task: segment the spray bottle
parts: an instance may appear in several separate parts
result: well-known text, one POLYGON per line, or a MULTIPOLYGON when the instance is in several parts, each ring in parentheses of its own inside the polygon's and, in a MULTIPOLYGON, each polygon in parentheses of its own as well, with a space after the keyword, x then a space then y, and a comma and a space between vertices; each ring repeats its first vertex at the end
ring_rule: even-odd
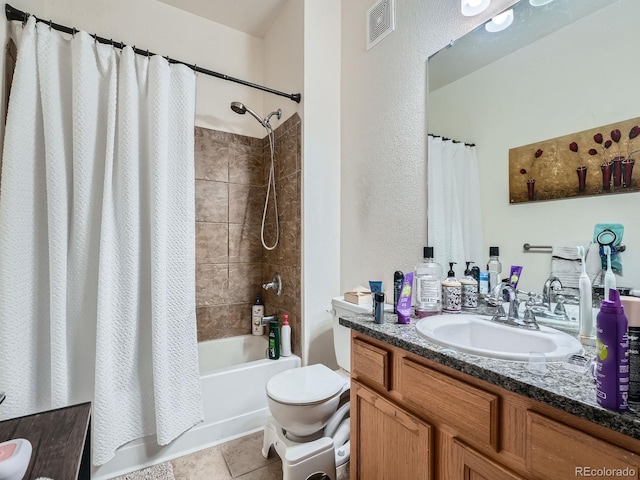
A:
POLYGON ((629 391, 629 366, 628 351, 629 345, 627 333, 628 321, 624 313, 624 309, 621 303, 619 292, 612 288, 609 293, 609 299, 602 302, 596 325, 597 336, 596 349, 597 353, 596 364, 596 400, 602 406, 609 409, 621 411, 628 409, 629 391))

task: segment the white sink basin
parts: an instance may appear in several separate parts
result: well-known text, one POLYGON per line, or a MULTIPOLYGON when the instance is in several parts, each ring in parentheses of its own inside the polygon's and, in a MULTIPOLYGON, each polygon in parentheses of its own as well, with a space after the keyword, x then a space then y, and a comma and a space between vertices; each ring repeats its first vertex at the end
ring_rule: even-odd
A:
POLYGON ((565 333, 542 325, 539 331, 533 331, 491 322, 489 317, 466 314, 452 314, 428 317, 418 321, 415 326, 417 331, 421 336, 434 343, 468 353, 491 358, 519 361, 529 361, 529 352, 539 352, 545 354, 546 361, 561 361, 570 355, 582 352, 582 345, 577 339, 565 333))

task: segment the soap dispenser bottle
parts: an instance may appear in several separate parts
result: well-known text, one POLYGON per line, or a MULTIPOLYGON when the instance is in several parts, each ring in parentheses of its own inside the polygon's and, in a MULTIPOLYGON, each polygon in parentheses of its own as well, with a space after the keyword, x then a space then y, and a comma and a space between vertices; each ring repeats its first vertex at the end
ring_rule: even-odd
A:
POLYGON ((442 306, 442 288, 441 284, 443 271, 442 266, 434 261, 434 247, 423 247, 424 263, 418 264, 415 269, 415 314, 417 318, 421 318, 440 313, 442 306))
POLYGON ((472 262, 466 261, 466 269, 464 273, 464 277, 460 280, 462 297, 461 296, 462 308, 464 310, 472 310, 477 308, 478 290, 478 281, 474 278, 472 270, 469 265, 474 262, 472 262))
POLYGON ((456 262, 449 262, 450 269, 448 273, 448 277, 442 282, 442 308, 444 313, 460 313, 462 304, 462 283, 455 278, 455 273, 453 270, 453 266, 456 262))
POLYGON ((620 298, 619 292, 612 288, 609 293, 609 300, 602 301, 600 311, 597 316, 596 327, 597 336, 596 349, 596 401, 602 406, 609 409, 621 411, 628 409, 629 387, 629 368, 628 349, 629 345, 627 332, 628 324, 620 298))

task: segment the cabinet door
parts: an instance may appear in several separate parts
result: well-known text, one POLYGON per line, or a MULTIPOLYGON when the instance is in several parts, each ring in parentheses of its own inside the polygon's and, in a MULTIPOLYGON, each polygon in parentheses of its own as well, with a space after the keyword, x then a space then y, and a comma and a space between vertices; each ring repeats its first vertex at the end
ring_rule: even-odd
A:
POLYGON ((352 379, 351 391, 351 480, 431 480, 433 467, 433 432, 430 426, 352 379))
POLYGON ((511 472, 502 466, 487 458, 478 452, 467 446, 463 442, 453 439, 453 450, 454 480, 523 480, 523 478, 511 472))

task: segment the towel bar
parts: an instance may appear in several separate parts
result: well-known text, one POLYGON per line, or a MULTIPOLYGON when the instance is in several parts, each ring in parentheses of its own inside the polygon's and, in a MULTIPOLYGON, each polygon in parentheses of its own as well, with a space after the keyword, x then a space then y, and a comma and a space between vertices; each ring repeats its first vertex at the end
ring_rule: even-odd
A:
MULTIPOLYGON (((550 253, 553 247, 552 246, 548 246, 532 245, 528 243, 524 243, 523 245, 523 249, 526 253, 527 252, 531 250, 548 250, 550 253)), ((621 244, 617 246, 616 247, 617 252, 623 252, 626 250, 626 246, 623 244, 621 244)))

